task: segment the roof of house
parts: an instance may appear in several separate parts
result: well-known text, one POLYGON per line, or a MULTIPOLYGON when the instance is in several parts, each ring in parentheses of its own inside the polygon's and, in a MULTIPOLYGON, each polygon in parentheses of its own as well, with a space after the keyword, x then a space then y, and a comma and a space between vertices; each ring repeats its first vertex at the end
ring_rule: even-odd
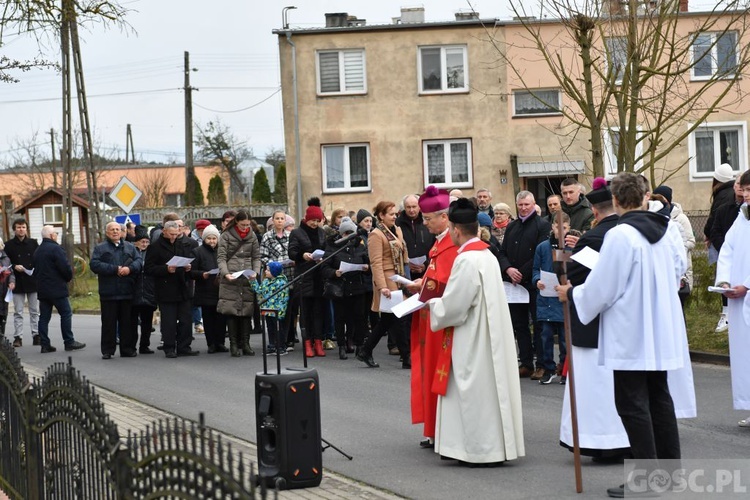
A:
MULTIPOLYGON (((64 195, 62 190, 57 188, 49 188, 36 194, 26 201, 21 205, 14 210, 14 213, 19 213, 25 210, 29 206, 44 196, 51 192, 58 194, 62 198, 64 195)), ((72 198, 72 202, 76 205, 87 209, 91 206, 87 201, 73 193, 72 198)))

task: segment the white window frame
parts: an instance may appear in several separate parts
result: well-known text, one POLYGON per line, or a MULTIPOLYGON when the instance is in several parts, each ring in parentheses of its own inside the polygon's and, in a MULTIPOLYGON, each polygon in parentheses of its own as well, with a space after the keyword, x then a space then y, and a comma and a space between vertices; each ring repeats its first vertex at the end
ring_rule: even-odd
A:
POLYGON ((62 204, 46 204, 42 206, 43 222, 46 225, 55 224, 59 224, 63 223, 64 212, 62 204), (53 217, 55 216, 57 211, 59 210, 60 218, 58 219, 51 219, 47 217, 47 210, 51 208, 53 217))
POLYGON ((473 187, 473 160, 472 139, 423 140, 423 174, 424 186, 433 185, 442 188, 469 188, 473 187), (464 182, 453 182, 449 180, 452 176, 450 157, 450 144, 463 143, 467 145, 467 166, 468 180, 464 182), (445 163, 445 179, 450 181, 439 183, 429 182, 428 149, 428 145, 441 144, 444 146, 445 163))
POLYGON ((457 44, 453 45, 435 45, 419 46, 417 52, 418 84, 419 94, 428 95, 437 94, 460 93, 465 93, 469 92, 469 78, 468 49, 467 45, 457 44), (429 89, 425 90, 423 87, 422 54, 422 50, 427 49, 435 49, 440 48, 441 70, 441 89, 429 89), (450 49, 463 49, 464 86, 460 88, 448 88, 448 83, 446 57, 446 51, 450 49))
POLYGON ((318 96, 353 95, 362 95, 367 94, 367 66, 365 49, 360 48, 354 49, 345 49, 317 50, 315 58, 316 70, 316 87, 318 96), (340 91, 323 91, 321 87, 320 55, 327 53, 338 53, 340 91), (346 89, 345 66, 345 53, 361 53, 362 61, 362 65, 363 89, 346 89))
MULTIPOLYGON (((604 157, 605 175, 616 175, 618 172, 618 164, 616 156, 617 152, 615 149, 611 133, 614 132, 620 132, 620 127, 609 127, 604 129, 605 133, 603 135, 604 157)), ((634 171, 639 171, 643 166, 643 143, 641 139, 636 146, 636 157, 639 158, 634 167, 634 171)), ((642 128, 639 125, 637 128, 640 136, 642 128)))
POLYGON ((554 116, 558 116, 562 114, 560 110, 562 106, 562 93, 560 88, 543 88, 541 89, 517 89, 512 91, 513 101, 513 117, 531 117, 554 116), (535 96, 541 92, 556 92, 557 96, 557 102, 555 108, 550 108, 546 111, 538 113, 519 113, 517 108, 516 97, 520 94, 527 94, 543 104, 545 102, 535 96))
POLYGON ((322 186, 322 192, 328 194, 344 193, 363 192, 372 192, 372 174, 370 148, 370 143, 347 143, 345 144, 325 144, 321 145, 322 186), (344 147, 344 187, 338 188, 328 188, 327 162, 325 149, 332 147, 344 147), (349 149, 353 147, 366 147, 367 175, 367 186, 355 187, 351 187, 351 171, 349 163, 349 149))
POLYGON ((613 62, 618 62, 622 63, 622 66, 615 76, 615 84, 620 85, 622 82, 626 68, 627 62, 627 38, 623 36, 614 36, 612 37, 606 37, 604 40, 607 57, 607 67, 609 71, 609 65, 613 62), (618 51, 622 48, 622 52, 618 51))
POLYGON ((717 76, 718 48, 718 44, 716 38, 724 35, 733 34, 735 38, 735 70, 740 56, 739 41, 739 34, 737 31, 729 30, 728 31, 710 32, 703 32, 695 33, 690 49, 691 70, 690 71, 692 81, 702 81, 714 79, 733 79, 737 72, 729 72, 725 75, 721 76, 717 76), (695 58, 695 49, 694 45, 697 38, 702 35, 711 35, 711 49, 710 54, 712 70, 710 75, 695 75, 695 65, 699 62, 695 58))
MULTIPOLYGON (((688 147, 690 178, 691 181, 712 181, 714 171, 702 172, 698 172, 697 167, 697 148, 695 138, 695 132, 701 130, 712 130, 716 132, 733 129, 738 130, 738 148, 736 165, 730 163, 735 173, 740 173, 748 170, 747 157, 747 147, 748 141, 746 121, 737 121, 733 122, 708 122, 701 125, 690 133, 688 140, 688 147)), ((714 147, 715 166, 721 165, 719 147, 714 147)), ((688 124, 689 128, 695 124, 688 124)), ((715 145, 717 140, 715 135, 715 145)))

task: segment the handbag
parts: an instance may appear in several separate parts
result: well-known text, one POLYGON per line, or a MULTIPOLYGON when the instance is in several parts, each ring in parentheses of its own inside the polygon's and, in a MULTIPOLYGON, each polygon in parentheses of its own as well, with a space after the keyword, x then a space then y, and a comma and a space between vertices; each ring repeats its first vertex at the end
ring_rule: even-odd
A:
POLYGON ((343 298, 344 294, 343 285, 340 281, 330 280, 324 283, 323 292, 323 297, 329 299, 338 299, 343 298))

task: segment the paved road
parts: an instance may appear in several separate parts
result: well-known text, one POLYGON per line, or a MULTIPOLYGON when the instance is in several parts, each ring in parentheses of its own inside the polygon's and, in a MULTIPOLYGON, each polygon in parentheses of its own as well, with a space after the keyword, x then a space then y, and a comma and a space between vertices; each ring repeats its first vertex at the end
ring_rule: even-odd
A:
MULTIPOLYGON (((602 498, 606 488, 621 483, 622 466, 594 464, 584 458, 584 494, 575 495, 571 453, 558 445, 559 419, 564 387, 557 384, 543 386, 528 380, 522 380, 527 457, 495 469, 466 469, 439 459, 433 452, 419 448, 420 429, 410 424, 408 387, 410 372, 401 369, 396 357, 386 355, 384 341, 374 356, 382 368, 369 369, 355 360, 340 361, 332 350, 326 358, 316 358, 309 363, 320 370, 323 437, 355 457, 351 462, 330 449, 323 454, 325 467, 368 484, 389 490, 405 497, 429 499, 482 498, 602 498)), ((94 383, 184 417, 197 419, 199 411, 206 412, 208 425, 255 442, 254 377, 262 368, 262 357, 231 358, 227 355, 206 355, 204 338, 197 335, 193 346, 203 351, 199 357, 168 360, 160 354, 103 361, 99 352, 99 318, 94 316, 74 316, 76 339, 89 344, 84 351, 72 353, 74 365, 94 383)), ((695 364, 694 368, 699 418, 680 422, 683 457, 688 458, 745 458, 750 444, 750 429, 740 429, 735 423, 747 413, 732 411, 728 368, 695 364)), ((38 347, 25 346, 19 350, 22 361, 41 369, 56 361, 67 361, 68 353, 40 354, 38 347)), ((302 366, 301 354, 298 350, 282 359, 285 365, 302 366)), ((63 347, 55 315, 51 335, 54 346, 63 347)), ((260 336, 252 336, 251 343, 259 352, 260 336)))

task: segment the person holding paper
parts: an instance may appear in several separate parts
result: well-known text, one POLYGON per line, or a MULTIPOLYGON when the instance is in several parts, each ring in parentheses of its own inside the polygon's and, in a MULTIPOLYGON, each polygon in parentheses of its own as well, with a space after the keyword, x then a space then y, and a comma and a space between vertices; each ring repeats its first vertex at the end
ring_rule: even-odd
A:
POLYGON ((194 306, 200 307, 203 319, 205 337, 209 354, 229 352, 225 345, 226 327, 226 317, 217 311, 217 306, 219 298, 219 276, 210 272, 218 267, 218 261, 217 250, 219 238, 219 231, 212 223, 201 229, 202 244, 192 251, 195 259, 192 263, 190 274, 195 282, 195 289, 193 301, 194 306))
POLYGON ((459 460, 459 464, 471 467, 493 467, 525 455, 520 384, 512 322, 504 291, 500 269, 487 244, 477 238, 478 226, 476 205, 468 199, 460 199, 451 203, 448 216, 450 221, 449 234, 458 251, 443 295, 429 300, 430 322, 433 331, 448 330, 453 331, 444 348, 451 354, 438 367, 435 380, 439 383, 434 451, 444 457, 459 460))
POLYGON ((37 240, 28 236, 28 224, 24 218, 13 220, 12 228, 15 236, 6 242, 5 251, 12 263, 15 286, 13 291, 14 321, 14 347, 22 347, 22 341, 24 317, 24 305, 28 301, 29 319, 33 345, 40 345, 40 339, 38 333, 39 307, 37 293, 37 278, 24 271, 33 270, 33 256, 39 245, 37 240))
POLYGON ((131 326, 134 338, 139 338, 139 354, 151 354, 155 352, 150 347, 150 340, 153 321, 153 316, 157 306, 155 295, 155 286, 154 277, 145 273, 145 263, 147 251, 150 244, 150 239, 145 226, 139 226, 136 232, 134 244, 143 264, 141 270, 134 277, 134 290, 131 311, 131 326), (140 325, 140 339, 137 333, 140 325))
POLYGON ((117 347, 116 335, 119 331, 120 338, 120 357, 136 357, 137 340, 132 327, 132 298, 134 290, 134 276, 142 270, 143 262, 139 253, 133 244, 123 239, 120 224, 116 222, 109 222, 105 228, 105 240, 94 248, 90 263, 91 271, 98 276, 99 291, 101 310, 101 351, 103 359, 110 359, 115 353, 117 347))
MULTIPOLYGON (((667 379, 667 371, 681 369, 689 361, 684 320, 678 296, 679 279, 688 267, 685 250, 678 231, 669 229, 669 218, 643 209, 647 186, 635 173, 623 172, 614 177, 611 186, 614 207, 620 216, 618 225, 607 233, 601 249, 600 261, 591 272, 583 285, 572 287, 569 283, 556 286, 560 300, 574 302, 580 321, 587 324, 600 315, 599 340, 599 363, 613 371, 615 406, 624 426, 634 459, 679 459, 681 455, 679 434, 676 421, 675 406, 667 379)), ((626 492, 624 484, 608 490, 610 496, 622 498, 626 492)))
POLYGON ((373 288, 372 310, 380 312, 380 320, 369 336, 357 358, 372 368, 380 367, 373 359, 373 351, 384 334, 393 329, 396 343, 402 357, 402 368, 407 369, 411 367, 409 346, 403 321, 391 313, 381 311, 381 298, 385 297, 390 299, 391 293, 399 289, 399 285, 388 277, 396 274, 403 275, 405 266, 408 261, 408 254, 401 230, 395 223, 397 216, 397 211, 395 203, 388 201, 380 201, 372 212, 378 220, 376 227, 368 236, 368 252, 372 274, 373 288))
MULTIPOLYGON (((744 202, 734 223, 726 234, 725 239, 720 251, 717 266, 716 285, 727 289, 724 295, 728 300, 729 336, 732 387, 734 408, 740 410, 750 410, 750 377, 745 365, 747 356, 750 351, 750 296, 747 292, 750 287, 750 250, 748 246, 750 239, 750 171, 745 171, 740 178, 744 202)), ((750 416, 739 421, 740 427, 750 427, 750 416)))
POLYGON ((154 277, 155 294, 161 315, 160 325, 165 356, 170 359, 180 356, 194 356, 199 353, 191 348, 192 339, 191 302, 190 304, 191 286, 189 273, 191 269, 191 263, 181 268, 167 264, 174 256, 191 258, 188 247, 178 242, 181 232, 180 223, 176 220, 166 221, 160 235, 150 247, 146 254, 145 269, 147 274, 154 277))
POLYGON ((340 360, 348 359, 347 353, 355 352, 350 346, 356 346, 356 352, 362 349, 366 332, 366 321, 363 304, 366 288, 365 282, 370 277, 364 273, 369 269, 369 260, 367 250, 362 240, 358 237, 353 240, 337 244, 336 240, 340 237, 346 237, 357 232, 357 225, 348 217, 342 217, 339 227, 339 235, 328 238, 326 245, 325 260, 344 245, 345 249, 340 251, 324 262, 322 266, 322 274, 327 283, 325 287, 339 288, 341 296, 330 296, 334 309, 335 330, 340 360), (361 270, 342 272, 341 267, 345 264, 364 266, 361 270))
POLYGON ((251 356, 255 354, 249 343, 251 334, 255 295, 248 278, 233 276, 238 271, 252 270, 257 275, 260 271, 260 250, 258 240, 252 230, 249 213, 240 209, 220 236, 217 254, 217 260, 220 271, 219 298, 216 311, 226 317, 228 334, 230 342, 230 353, 232 357, 251 356))
POLYGON ((520 360, 519 372, 521 377, 530 377, 534 380, 540 380, 544 373, 542 363, 541 332, 535 324, 533 340, 529 325, 529 315, 536 319, 536 290, 531 284, 531 278, 535 248, 548 237, 551 227, 548 222, 536 214, 534 195, 528 191, 520 191, 516 197, 518 218, 508 224, 501 247, 499 262, 503 275, 503 280, 522 286, 528 291, 530 299, 528 303, 510 303, 510 311, 518 344, 520 360), (536 350, 536 370, 534 366, 534 356, 536 350))
POLYGON ((295 285, 295 294, 299 294, 301 307, 301 317, 304 326, 302 330, 305 353, 306 357, 311 358, 317 356, 325 358, 326 354, 323 345, 323 319, 325 312, 325 301, 323 297, 323 281, 320 268, 315 268, 317 262, 313 257, 313 252, 324 249, 325 243, 325 234, 320 224, 324 217, 323 211, 320 207, 320 201, 316 196, 309 200, 305 215, 299 227, 291 231, 288 250, 289 256, 295 263, 295 271, 298 276, 308 272, 295 285))
MULTIPOLYGON (((436 411, 438 394, 433 390, 436 380, 445 380, 436 374, 438 361, 441 355, 444 336, 451 334, 444 330, 432 331, 430 324, 429 308, 425 307, 411 315, 412 319, 410 334, 412 368, 411 381, 411 412, 413 424, 423 423, 423 435, 426 439, 420 442, 422 448, 434 447, 436 411)), ((413 292, 419 292, 422 303, 434 297, 441 297, 445 289, 458 249, 448 234, 448 210, 450 199, 449 192, 429 185, 419 199, 419 206, 423 216, 424 224, 437 241, 429 251, 429 262, 424 277, 416 280, 413 286, 406 287, 413 292)))
MULTIPOLYGON (((541 292, 537 295, 536 320, 541 326, 541 333, 544 373, 539 382, 544 385, 549 384, 556 378, 557 372, 554 357, 554 336, 558 335, 559 345, 559 365, 561 369, 565 362, 566 350, 562 305, 558 299, 554 289, 550 290, 551 294, 544 293, 547 289, 541 277, 541 272, 554 273, 553 249, 559 248, 558 239, 560 231, 556 219, 552 223, 552 231, 548 239, 539 244, 536 248, 533 264, 532 277, 532 284, 541 292)), ((563 211, 562 216, 562 229, 564 235, 570 231, 570 216, 563 211)), ((566 383, 564 375, 560 384, 566 383)))
MULTIPOLYGON (((401 230, 408 254, 411 258, 427 256, 428 252, 435 242, 435 237, 430 233, 423 220, 423 213, 418 202, 419 197, 414 194, 409 194, 404 197, 402 201, 403 209, 398 216, 395 223, 401 230)), ((409 274, 405 277, 415 280, 423 276, 426 268, 426 262, 418 263, 413 260, 408 261, 409 274)))

